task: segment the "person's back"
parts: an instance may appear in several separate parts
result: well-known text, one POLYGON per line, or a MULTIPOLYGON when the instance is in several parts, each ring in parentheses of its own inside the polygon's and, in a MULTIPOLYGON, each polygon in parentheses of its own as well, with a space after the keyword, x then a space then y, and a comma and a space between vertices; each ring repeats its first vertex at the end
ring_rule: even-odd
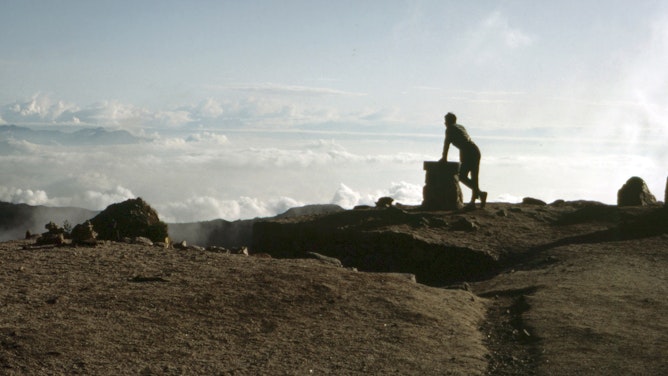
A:
POLYGON ((474 144, 466 130, 462 125, 458 124, 452 124, 446 128, 446 138, 456 147, 461 150, 463 149, 467 149, 474 144))

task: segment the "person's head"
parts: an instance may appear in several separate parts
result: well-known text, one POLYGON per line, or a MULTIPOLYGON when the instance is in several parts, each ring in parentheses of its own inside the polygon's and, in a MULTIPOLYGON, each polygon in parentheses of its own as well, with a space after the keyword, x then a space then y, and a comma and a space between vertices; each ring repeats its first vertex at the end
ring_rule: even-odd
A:
POLYGON ((445 125, 447 126, 456 124, 457 119, 456 115, 450 112, 446 114, 444 118, 445 118, 445 125))

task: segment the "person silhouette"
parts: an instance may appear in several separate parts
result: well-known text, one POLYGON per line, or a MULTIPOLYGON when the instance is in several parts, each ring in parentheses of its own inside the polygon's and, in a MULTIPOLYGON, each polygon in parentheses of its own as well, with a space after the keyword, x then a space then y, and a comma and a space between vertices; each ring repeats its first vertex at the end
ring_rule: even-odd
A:
POLYGON ((467 208, 475 208, 475 200, 479 197, 481 204, 481 208, 485 207, 487 196, 487 192, 481 191, 479 187, 479 168, 481 156, 480 150, 472 140, 463 126, 457 123, 457 118, 455 114, 449 112, 444 116, 446 130, 442 158, 439 162, 447 162, 449 148, 451 143, 460 150, 460 161, 459 180, 472 190, 471 202, 467 206, 467 208))

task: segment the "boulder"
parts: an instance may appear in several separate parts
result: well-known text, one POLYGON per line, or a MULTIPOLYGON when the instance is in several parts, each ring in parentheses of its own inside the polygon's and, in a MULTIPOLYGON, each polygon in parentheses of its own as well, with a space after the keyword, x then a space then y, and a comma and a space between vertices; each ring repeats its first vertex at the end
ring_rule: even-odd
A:
POLYGON ((92 219, 91 222, 95 230, 98 234, 98 239, 118 241, 127 237, 132 238, 141 237, 145 237, 154 242, 164 241, 168 235, 167 230, 167 226, 164 222, 160 221, 156 211, 140 198, 126 200, 121 203, 112 204, 92 219))
POLYGON ((650 192, 644 180, 639 177, 632 177, 618 190, 617 206, 646 206, 653 205, 657 203, 655 196, 650 192))
POLYGON ((82 224, 78 224, 72 229, 71 236, 73 244, 94 245, 97 243, 97 232, 95 232, 94 228, 90 220, 88 220, 82 224))
POLYGON ((530 197, 526 197, 522 199, 522 204, 527 205, 542 206, 546 206, 547 204, 546 202, 539 199, 534 198, 530 197))
POLYGON ((392 206, 394 199, 390 197, 380 197, 375 204, 377 208, 388 208, 392 206))

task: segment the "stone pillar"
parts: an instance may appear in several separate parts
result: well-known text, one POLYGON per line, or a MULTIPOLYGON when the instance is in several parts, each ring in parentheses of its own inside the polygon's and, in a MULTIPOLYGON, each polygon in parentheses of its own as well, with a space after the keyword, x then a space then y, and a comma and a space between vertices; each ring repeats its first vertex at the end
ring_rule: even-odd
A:
POLYGON ((460 209, 463 205, 462 193, 460 188, 458 175, 460 166, 459 162, 447 162, 425 161, 423 167, 426 172, 426 184, 423 189, 423 198, 422 207, 429 210, 455 210, 460 209))

